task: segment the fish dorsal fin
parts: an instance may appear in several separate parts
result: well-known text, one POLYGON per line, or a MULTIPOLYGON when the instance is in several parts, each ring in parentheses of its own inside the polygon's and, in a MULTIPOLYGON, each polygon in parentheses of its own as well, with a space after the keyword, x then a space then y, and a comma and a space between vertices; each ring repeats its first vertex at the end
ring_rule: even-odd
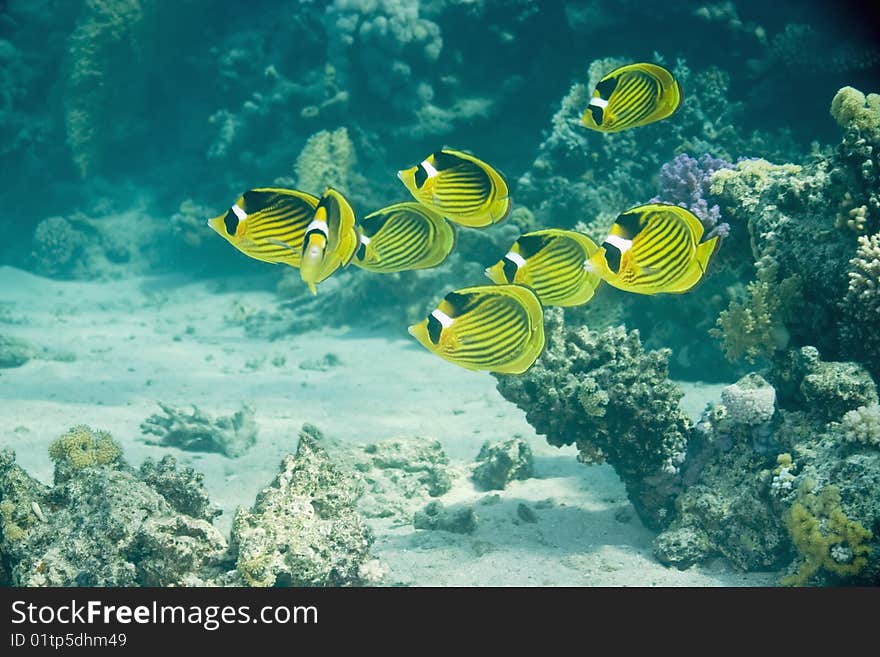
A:
POLYGON ((432 154, 433 164, 438 171, 442 171, 457 166, 466 160, 458 155, 451 149, 441 149, 432 154))
POLYGON ((596 86, 596 90, 602 99, 608 100, 616 87, 620 78, 616 76, 603 79, 598 82, 596 86))
POLYGON ((532 257, 548 244, 549 239, 547 235, 533 234, 524 234, 517 241, 518 250, 520 255, 526 260, 532 257))
POLYGON ((619 215, 616 219, 611 233, 629 240, 633 239, 640 233, 644 226, 644 212, 630 210, 619 215))
POLYGON ((469 293, 449 292, 444 298, 443 304, 445 313, 451 317, 457 317, 465 313, 472 304, 474 295, 469 293))

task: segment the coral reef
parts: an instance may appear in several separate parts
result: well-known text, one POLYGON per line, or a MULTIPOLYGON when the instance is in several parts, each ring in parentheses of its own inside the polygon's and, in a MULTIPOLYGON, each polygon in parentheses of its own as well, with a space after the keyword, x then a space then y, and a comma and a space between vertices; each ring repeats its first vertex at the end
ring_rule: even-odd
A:
MULTIPOLYGON (((81 424, 51 444, 50 454, 55 461, 55 485, 49 489, 34 481, 14 463, 14 454, 7 450, 0 459, 0 510, 4 516, 0 552, 11 583, 18 586, 166 586, 183 584, 196 573, 214 573, 226 556, 227 542, 204 514, 198 518, 178 511, 164 496, 123 462, 118 446, 107 433, 91 430, 81 424)), ((164 476, 167 480, 182 474, 176 495, 197 498, 206 496, 199 480, 175 471, 172 464, 166 463, 164 476)))
POLYGON ((253 409, 246 405, 230 416, 223 416, 213 419, 193 404, 192 412, 161 402, 157 402, 164 414, 155 414, 147 418, 141 425, 141 432, 158 436, 159 444, 192 451, 212 451, 221 453, 230 458, 238 457, 256 443, 257 430, 253 409))
POLYGON ((637 331, 627 332, 622 326, 595 333, 584 327, 565 329, 560 311, 552 310, 545 313, 547 345, 543 354, 528 372, 518 377, 498 376, 498 390, 504 397, 524 410, 529 423, 553 445, 577 444, 582 460, 589 463, 606 461, 614 467, 626 486, 629 497, 643 521, 649 527, 658 528, 667 524, 681 485, 679 467, 683 463, 692 426, 686 414, 678 405, 683 393, 667 378, 668 351, 644 352, 637 331))
POLYGON ((491 444, 487 441, 483 444, 477 457, 477 463, 473 470, 471 476, 475 484, 483 490, 500 490, 505 488, 511 481, 528 479, 533 475, 534 463, 531 449, 526 441, 517 438, 491 444))
POLYGON ((121 88, 116 82, 125 78, 122 71, 137 59, 137 31, 144 18, 141 2, 137 0, 86 0, 74 30, 69 39, 69 54, 64 95, 64 109, 68 143, 71 149, 74 161, 83 177, 92 172, 100 163, 107 136, 109 108, 121 106, 123 102, 138 102, 133 94, 138 87, 129 83, 128 88, 121 88))
POLYGON ((713 173, 710 190, 725 217, 748 226, 753 257, 757 265, 757 277, 749 286, 745 302, 735 301, 719 318, 716 336, 722 338, 729 358, 765 356, 771 360, 778 359, 780 346, 815 345, 827 358, 856 359, 872 367, 872 338, 860 326, 870 325, 871 291, 871 264, 876 257, 869 238, 857 234, 877 230, 876 208, 880 191, 878 164, 877 95, 865 96, 852 88, 843 88, 832 101, 832 112, 845 133, 837 153, 804 166, 772 165, 762 160, 740 161, 734 169, 723 169, 713 173))
POLYGON ((334 465, 319 444, 321 433, 307 424, 300 433, 296 455, 285 457, 274 481, 258 495, 254 505, 249 511, 240 507, 233 521, 231 544, 237 555, 237 569, 247 584, 253 586, 329 586, 356 585, 362 583, 362 568, 367 561, 373 535, 354 508, 362 490, 351 476, 334 465))
POLYGON ((848 411, 877 402, 878 395, 873 379, 863 367, 854 362, 827 362, 822 360, 817 349, 813 347, 803 347, 798 350, 793 350, 777 360, 769 374, 784 405, 793 408, 804 408, 812 415, 826 422, 838 419, 848 411))
POLYGON ((773 413, 773 389, 755 374, 724 390, 721 404, 709 406, 695 429, 682 470, 685 488, 676 501, 674 519, 654 541, 654 554, 663 562, 683 568, 717 554, 744 570, 780 569, 788 573, 783 584, 876 584, 880 579, 880 536, 875 534, 880 520, 880 501, 876 495, 880 481, 880 453, 877 449, 877 390, 864 370, 855 363, 822 362, 814 348, 803 348, 786 356, 787 366, 771 371, 771 379, 779 382, 775 393, 778 405, 773 413))
POLYGON ((417 512, 413 519, 413 525, 415 529, 438 530, 461 534, 471 534, 477 529, 478 517, 472 509, 467 507, 451 509, 446 508, 440 501, 432 501, 427 504, 422 511, 417 512))

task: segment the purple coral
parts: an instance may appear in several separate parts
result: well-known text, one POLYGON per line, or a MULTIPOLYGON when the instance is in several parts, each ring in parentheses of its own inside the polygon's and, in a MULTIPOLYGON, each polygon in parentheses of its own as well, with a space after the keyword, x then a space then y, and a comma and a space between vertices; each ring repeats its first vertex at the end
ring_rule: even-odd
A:
POLYGON ((719 235, 723 238, 729 234, 730 225, 721 221, 721 214, 718 204, 710 205, 708 199, 711 177, 716 170, 733 168, 733 164, 723 159, 706 154, 697 159, 685 154, 679 154, 670 162, 665 163, 661 168, 659 175, 659 194, 650 201, 672 203, 689 210, 699 218, 709 236, 719 235))

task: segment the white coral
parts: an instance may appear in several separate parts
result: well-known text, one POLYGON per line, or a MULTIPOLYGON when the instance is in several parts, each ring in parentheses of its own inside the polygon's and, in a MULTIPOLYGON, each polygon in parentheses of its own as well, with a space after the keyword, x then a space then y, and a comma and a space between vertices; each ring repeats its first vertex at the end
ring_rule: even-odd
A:
POLYGON ((776 393, 774 388, 765 380, 757 374, 749 374, 723 390, 721 394, 722 402, 727 409, 730 418, 734 423, 752 426, 766 423, 773 417, 775 410, 776 393))
POLYGON ((844 441, 851 443, 856 443, 880 447, 880 404, 871 404, 847 412, 843 417, 837 428, 844 441))

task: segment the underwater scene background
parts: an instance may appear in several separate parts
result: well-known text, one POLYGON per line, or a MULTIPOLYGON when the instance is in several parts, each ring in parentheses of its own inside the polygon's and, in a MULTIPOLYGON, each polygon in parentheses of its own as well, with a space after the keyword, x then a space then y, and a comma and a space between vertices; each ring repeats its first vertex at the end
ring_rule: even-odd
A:
POLYGON ((880 578, 880 54, 878 22, 851 3, 520 0, 5 0, 0 12, 0 391, 0 584, 17 586, 322 585, 877 585, 880 578), (683 206, 722 238, 700 282, 684 294, 637 295, 603 284, 583 306, 542 309, 546 346, 523 375, 468 371, 431 354, 406 333, 454 289, 491 284, 484 274, 523 233, 546 228, 577 230, 601 244, 622 211, 653 201, 683 206), (279 186, 321 195, 329 184, 350 200, 356 218, 412 196, 395 176, 445 146, 473 153, 504 175, 512 203, 507 218, 486 228, 457 227, 453 253, 438 267, 389 274, 342 267, 311 293, 296 268, 248 259, 207 226, 248 189, 279 186), (580 121, 598 80, 621 65, 650 61, 670 69, 684 92, 679 111, 654 123, 608 134, 586 128, 580 121))

